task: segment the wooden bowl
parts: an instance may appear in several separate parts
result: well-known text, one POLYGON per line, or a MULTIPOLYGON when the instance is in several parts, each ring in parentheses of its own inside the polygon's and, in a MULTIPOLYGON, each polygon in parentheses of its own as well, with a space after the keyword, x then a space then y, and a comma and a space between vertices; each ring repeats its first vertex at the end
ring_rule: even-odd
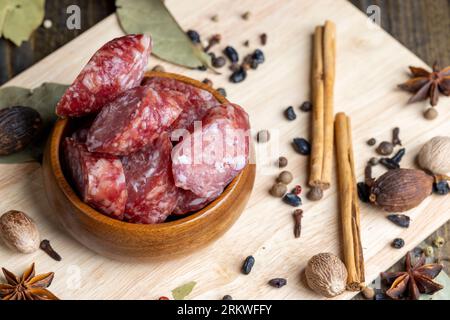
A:
MULTIPOLYGON (((255 164, 248 164, 243 170, 227 187, 219 198, 201 210, 178 220, 152 225, 145 225, 135 224, 119 221, 102 214, 83 202, 71 186, 66 178, 61 165, 60 148, 62 140, 73 131, 75 120, 59 119, 55 125, 52 132, 45 151, 43 164, 44 182, 46 192, 51 208, 64 228, 76 239, 87 247, 100 254, 115 259, 149 259, 166 258, 190 253, 216 240, 230 228, 243 211, 250 196, 254 183, 256 168, 255 164)), ((176 79, 208 91, 214 95, 221 103, 228 101, 210 87, 198 81, 179 75, 167 73, 149 72, 146 76, 158 76, 176 79)))

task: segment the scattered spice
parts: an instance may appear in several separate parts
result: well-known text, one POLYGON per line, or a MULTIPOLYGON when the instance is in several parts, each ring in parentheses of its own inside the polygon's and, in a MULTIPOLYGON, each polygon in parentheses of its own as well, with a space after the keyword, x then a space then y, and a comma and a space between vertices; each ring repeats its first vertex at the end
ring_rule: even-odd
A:
POLYGON ((293 181, 293 176, 291 172, 287 171, 282 171, 279 175, 277 179, 277 182, 279 182, 283 183, 287 185, 288 184, 293 181))
POLYGON ((35 264, 33 263, 24 273, 20 278, 3 267, 2 270, 7 283, 5 284, 0 284, 0 297, 3 300, 59 300, 56 296, 47 289, 51 284, 55 274, 52 272, 36 276, 35 275, 35 264))
POLYGON ((217 91, 224 97, 228 96, 227 95, 226 90, 223 88, 217 88, 216 92, 217 91))
POLYGON ((262 50, 258 49, 257 49, 253 52, 252 56, 253 60, 257 62, 257 64, 261 64, 265 62, 265 56, 262 50))
POLYGON ((403 298, 407 298, 413 300, 418 300, 420 296, 420 293, 432 294, 444 288, 443 286, 431 280, 439 274, 442 269, 442 265, 438 264, 425 264, 425 256, 423 255, 419 258, 415 264, 411 264, 411 253, 406 254, 405 267, 405 272, 385 272, 380 274, 381 278, 388 282, 392 286, 386 291, 386 295, 393 299, 397 300, 403 298))
POLYGON ((287 190, 287 186, 285 184, 281 183, 275 183, 270 190, 270 193, 272 196, 281 198, 282 197, 286 194, 287 190))
POLYGON ((297 195, 300 195, 302 191, 302 187, 299 185, 297 185, 293 188, 292 193, 293 193, 297 195))
POLYGON ((439 236, 437 237, 433 240, 433 245, 438 248, 439 248, 443 247, 445 243, 445 239, 443 237, 439 236))
POLYGON ((296 209, 293 214, 294 222, 294 234, 295 238, 300 238, 301 234, 301 223, 303 215, 303 210, 299 209, 296 209))
POLYGON ((249 40, 245 40, 247 41, 244 41, 243 45, 246 47, 249 47, 250 44, 249 40))
POLYGON ((450 170, 450 137, 446 136, 436 136, 424 144, 419 152, 418 157, 418 162, 421 168, 429 171, 435 174, 439 174, 446 175, 450 170))
POLYGON ((375 290, 371 287, 367 286, 362 290, 362 294, 365 299, 369 300, 373 300, 375 296, 375 290))
POLYGON ((376 151, 381 155, 389 155, 393 152, 394 146, 391 142, 386 141, 382 141, 378 147, 377 147, 376 151))
POLYGON ((369 201, 370 191, 370 187, 364 182, 359 182, 357 185, 357 190, 358 196, 361 202, 368 203, 369 201))
POLYGON ((300 110, 304 112, 310 112, 312 109, 312 103, 310 101, 306 101, 302 103, 300 107, 300 110))
POLYGON ((386 167, 387 169, 391 170, 395 169, 399 169, 400 167, 400 165, 396 162, 389 158, 381 158, 379 161, 379 163, 386 167))
POLYGON ((215 45, 220 43, 221 39, 222 38, 220 34, 215 34, 211 36, 208 41, 208 45, 205 47, 204 51, 207 52, 215 45))
POLYGON ((284 113, 286 118, 290 121, 291 121, 295 120, 297 116, 296 115, 293 107, 291 106, 289 106, 285 111, 284 113))
POLYGON ((278 160, 278 166, 279 168, 283 168, 287 166, 288 165, 288 161, 286 157, 280 156, 278 160))
POLYGON ((224 51, 225 56, 229 59, 231 63, 237 63, 239 59, 239 56, 237 52, 233 47, 229 46, 228 46, 224 49, 223 53, 224 51))
POLYGON ((235 83, 239 83, 245 80, 247 75, 247 73, 245 69, 241 67, 236 71, 231 74, 230 79, 229 77, 230 82, 235 83))
POLYGON ((435 194, 442 195, 447 195, 450 191, 450 187, 447 181, 443 180, 433 183, 433 191, 435 194))
POLYGON ((400 164, 401 161, 406 152, 406 149, 404 148, 402 148, 392 157, 391 158, 392 161, 398 164, 400 164))
POLYGON ((321 295, 327 297, 334 297, 344 292, 345 292, 348 275, 347 270, 343 262, 338 257, 331 253, 319 253, 311 258, 308 262, 305 271, 306 280, 308 285, 312 290, 321 295))
POLYGON ((437 118, 439 114, 435 107, 431 107, 427 109, 426 109, 423 114, 425 119, 429 120, 433 120, 437 118))
POLYGON ((374 166, 378 164, 379 163, 379 159, 375 157, 373 157, 369 160, 369 164, 372 166, 374 166))
POLYGON ((307 198, 312 201, 317 201, 321 199, 322 199, 323 195, 323 190, 319 187, 312 187, 307 194, 307 198))
POLYGON ((268 284, 273 287, 278 288, 280 288, 286 285, 287 284, 287 280, 284 278, 276 278, 269 280, 268 284))
POLYGON ((260 39, 261 45, 265 46, 267 43, 267 39, 268 37, 266 33, 262 33, 261 35, 260 33, 260 39))
POLYGON ((197 284, 195 281, 191 281, 189 282, 184 284, 172 290, 172 295, 175 301, 176 300, 184 300, 192 291, 196 285, 197 284))
POLYGON ((220 57, 213 57, 212 60, 212 64, 214 68, 219 68, 223 67, 226 63, 226 61, 224 57, 222 56, 218 56, 220 57))
POLYGON ((286 193, 283 198, 283 200, 285 203, 294 207, 298 207, 299 206, 302 204, 301 198, 296 195, 292 193, 286 193))
POLYGON ((157 299, 159 300, 171 300, 169 298, 165 296, 162 296, 157 299))
POLYGON ((429 257, 433 257, 434 255, 434 250, 432 246, 426 246, 424 250, 423 249, 425 256, 429 257))
POLYGON ((398 226, 402 227, 403 228, 408 228, 410 224, 410 217, 403 214, 392 214, 387 216, 388 220, 389 220, 398 226))
POLYGON ((250 11, 247 11, 241 15, 242 19, 247 20, 249 20, 251 14, 250 11))
POLYGON ((211 87, 213 86, 213 82, 208 78, 206 78, 201 82, 211 87))
POLYGON ((159 72, 165 72, 165 68, 161 65, 155 65, 152 69, 152 71, 159 72))
POLYGON ((246 275, 250 273, 253 267, 255 262, 255 258, 254 257, 250 255, 245 260, 242 267, 242 273, 246 275))
POLYGON ((11 210, 0 216, 0 238, 8 247, 21 253, 30 253, 34 252, 38 249, 40 237, 39 231, 35 223, 28 215, 23 212, 15 210, 11 210))
POLYGON ((186 33, 190 40, 195 44, 200 44, 201 40, 200 36, 198 32, 194 30, 188 30, 186 33))
POLYGON ((409 99, 408 103, 413 103, 419 101, 425 100, 429 97, 431 106, 435 106, 438 104, 439 94, 441 93, 446 96, 449 96, 450 92, 450 81, 448 80, 450 75, 450 66, 447 67, 441 70, 436 62, 432 66, 432 71, 430 72, 422 68, 409 66, 409 68, 412 74, 412 78, 406 82, 398 86, 402 89, 414 93, 414 95, 409 99))
POLYGON ((311 152, 311 146, 309 142, 306 139, 302 138, 294 138, 293 140, 293 144, 295 151, 296 151, 302 155, 309 155, 311 152))
POLYGON ((269 141, 270 139, 270 133, 269 131, 265 129, 266 130, 262 130, 257 133, 257 142, 260 143, 265 143, 269 141))
POLYGON ((404 240, 400 238, 397 238, 393 240, 392 244, 391 244, 393 248, 399 249, 403 247, 405 245, 405 241, 404 240))
POLYGON ((49 241, 45 239, 41 241, 40 245, 40 249, 44 251, 46 253, 52 258, 57 261, 61 261, 62 259, 60 255, 53 249, 49 241))
POLYGON ((211 20, 214 22, 218 22, 219 21, 219 17, 216 13, 215 15, 211 16, 211 20))
POLYGON ((371 193, 369 197, 370 202, 389 212, 401 212, 409 210, 417 206, 427 197, 431 194, 432 190, 433 178, 421 170, 409 169, 397 169, 395 170, 389 170, 377 179, 371 186, 371 193))
POLYGON ((232 296, 230 295, 224 295, 222 299, 223 300, 233 300, 232 296))
POLYGON ((367 144, 370 146, 374 146, 376 143, 376 139, 374 138, 369 138, 371 139, 367 140, 367 144))
POLYGON ((399 127, 395 127, 393 130, 392 144, 395 146, 398 145, 402 146, 402 143, 399 137, 400 130, 399 127))

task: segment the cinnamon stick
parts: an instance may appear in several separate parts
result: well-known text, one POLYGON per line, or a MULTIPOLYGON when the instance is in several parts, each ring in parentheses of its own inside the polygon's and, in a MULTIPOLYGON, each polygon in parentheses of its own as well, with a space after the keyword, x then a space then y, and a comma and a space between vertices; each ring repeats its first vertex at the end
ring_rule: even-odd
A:
POLYGON ((323 49, 323 27, 317 26, 315 30, 314 39, 313 59, 312 78, 312 102, 313 106, 312 113, 312 145, 310 163, 310 170, 309 185, 312 187, 321 187, 322 177, 324 138, 324 100, 323 49))
POLYGON ((312 100, 313 104, 312 121, 312 143, 309 184, 312 188, 329 189, 331 182, 331 169, 333 153, 333 108, 335 72, 335 25, 330 21, 326 21, 325 26, 320 26, 316 27, 314 37, 313 63, 312 74, 312 100))
POLYGON ((357 194, 351 131, 350 119, 343 113, 336 114, 335 127, 336 153, 337 160, 338 178, 340 204, 341 222, 342 226, 344 261, 348 272, 347 289, 353 291, 361 290, 364 286, 365 277, 364 274, 364 263, 360 233, 360 215, 357 194))
POLYGON ((323 38, 324 46, 324 153, 323 158, 322 181, 326 189, 331 185, 333 149, 333 138, 334 130, 333 126, 334 110, 334 93, 335 71, 335 53, 336 55, 335 40, 336 28, 334 23, 330 21, 326 21, 324 28, 323 38))

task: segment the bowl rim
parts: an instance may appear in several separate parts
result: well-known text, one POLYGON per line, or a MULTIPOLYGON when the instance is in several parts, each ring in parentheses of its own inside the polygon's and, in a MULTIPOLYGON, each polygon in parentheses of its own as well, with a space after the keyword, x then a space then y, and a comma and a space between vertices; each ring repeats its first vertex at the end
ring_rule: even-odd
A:
MULTIPOLYGON (((247 170, 251 170, 252 164, 247 164, 241 172, 232 180, 219 197, 200 210, 185 217, 172 221, 155 224, 139 224, 122 221, 110 217, 96 210, 81 200, 68 181, 62 168, 60 158, 60 148, 63 135, 69 121, 67 118, 59 118, 55 124, 54 128, 50 137, 50 164, 58 185, 70 202, 84 214, 102 224, 110 225, 112 227, 137 231, 142 231, 168 229, 174 228, 193 223, 214 213, 214 209, 227 199, 230 194, 232 193, 247 170)), ((189 77, 173 73, 163 72, 149 71, 145 73, 145 77, 162 77, 177 80, 207 91, 213 95, 221 104, 230 102, 218 92, 210 86, 189 77)))

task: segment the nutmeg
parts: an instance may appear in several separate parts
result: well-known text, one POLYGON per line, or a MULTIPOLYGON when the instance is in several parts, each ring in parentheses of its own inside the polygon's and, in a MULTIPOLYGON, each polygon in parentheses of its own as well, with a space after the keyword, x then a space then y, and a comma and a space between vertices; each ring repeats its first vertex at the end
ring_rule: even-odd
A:
POLYGON ((436 136, 423 145, 418 155, 418 162, 421 168, 430 171, 435 174, 440 174, 445 175, 450 173, 450 137, 442 136, 436 136))
POLYGON ((409 210, 419 205, 432 192, 433 178, 422 170, 408 169, 396 169, 388 171, 377 179, 376 179, 371 188, 369 198, 370 202, 389 212, 401 212, 409 210))
POLYGON ((4 241, 7 246, 22 253, 31 253, 37 250, 40 244, 40 237, 38 229, 33 220, 24 213, 16 210, 12 210, 3 214, 0 218, 0 236, 4 241))
POLYGON ((305 274, 308 286, 317 293, 326 297, 333 297, 345 292, 348 274, 345 265, 338 257, 331 253, 319 253, 310 259, 305 270, 305 274))

